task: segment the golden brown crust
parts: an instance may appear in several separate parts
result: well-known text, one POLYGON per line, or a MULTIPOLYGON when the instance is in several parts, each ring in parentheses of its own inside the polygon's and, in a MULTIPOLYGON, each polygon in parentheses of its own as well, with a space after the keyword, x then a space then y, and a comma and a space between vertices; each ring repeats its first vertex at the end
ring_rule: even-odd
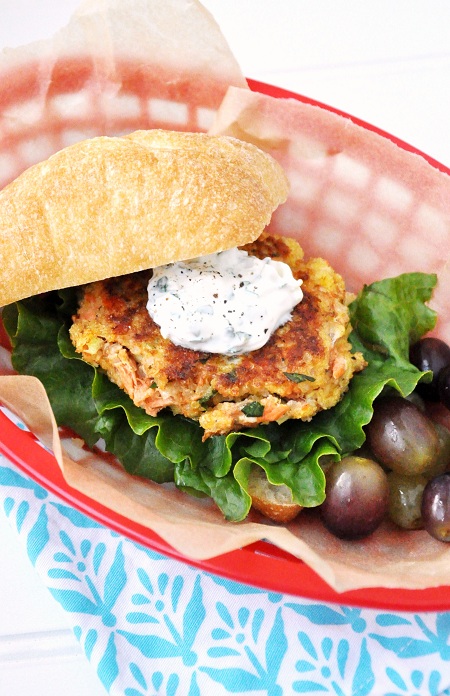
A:
POLYGON ((0 193, 0 306, 48 290, 82 284, 246 244, 256 239, 268 223, 275 208, 286 199, 288 190, 287 180, 280 166, 269 156, 250 144, 229 137, 155 130, 138 132, 122 137, 97 137, 65 148, 46 161, 30 168, 0 193))

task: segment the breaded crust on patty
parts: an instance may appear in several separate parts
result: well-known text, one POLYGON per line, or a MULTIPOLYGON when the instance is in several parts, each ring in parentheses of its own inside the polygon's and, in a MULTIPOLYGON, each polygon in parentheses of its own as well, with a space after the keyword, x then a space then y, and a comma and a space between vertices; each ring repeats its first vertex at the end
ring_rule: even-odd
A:
POLYGON ((263 234, 259 239, 243 248, 259 258, 271 257, 289 264, 295 277, 302 279, 303 300, 294 308, 291 320, 275 331, 265 346, 255 351, 236 356, 219 355, 185 349, 162 337, 159 329, 146 310, 148 282, 152 271, 141 272, 93 283, 82 288, 78 313, 70 330, 72 342, 85 361, 102 368, 113 382, 123 389, 137 405, 153 416, 168 406, 174 413, 198 420, 205 432, 203 438, 273 421, 281 422, 293 418, 308 421, 319 411, 333 407, 345 392, 354 373, 364 368, 365 362, 360 353, 352 353, 348 338, 350 327, 344 281, 325 260, 316 257, 304 262, 302 249, 295 240, 263 234))

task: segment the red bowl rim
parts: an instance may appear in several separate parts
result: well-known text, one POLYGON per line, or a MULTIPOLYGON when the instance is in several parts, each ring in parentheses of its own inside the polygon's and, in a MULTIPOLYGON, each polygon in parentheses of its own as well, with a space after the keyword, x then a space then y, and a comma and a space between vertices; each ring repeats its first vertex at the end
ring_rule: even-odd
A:
MULTIPOLYGON (((156 552, 217 576, 264 590, 292 595, 296 597, 345 605, 396 611, 450 611, 450 585, 416 590, 373 587, 338 593, 301 560, 263 540, 242 548, 207 560, 197 560, 186 557, 150 529, 128 519, 69 486, 65 480, 54 456, 39 444, 31 433, 19 427, 0 410, 0 452, 30 478, 68 504, 103 525, 156 552)), ((450 169, 407 143, 384 131, 344 112, 294 92, 262 82, 249 79, 248 84, 252 90, 278 98, 292 98, 330 111, 350 119, 356 124, 389 139, 403 149, 420 155, 436 168, 450 176, 450 169)))

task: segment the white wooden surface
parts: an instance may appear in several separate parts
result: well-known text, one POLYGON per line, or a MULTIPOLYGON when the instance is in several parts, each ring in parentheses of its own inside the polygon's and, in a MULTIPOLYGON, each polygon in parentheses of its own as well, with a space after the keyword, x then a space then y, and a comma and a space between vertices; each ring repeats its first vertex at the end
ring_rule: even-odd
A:
MULTIPOLYGON (((352 0, 204 0, 203 4, 212 12, 247 76, 291 89, 355 115, 409 142, 450 167, 450 2, 445 0, 380 0, 371 3, 352 0)), ((0 696, 61 696, 99 696, 105 693, 74 638, 67 618, 40 582, 0 510, 0 696)), ((50 35, 66 21, 78 3, 74 0, 0 0, 0 47, 17 45, 50 35)))

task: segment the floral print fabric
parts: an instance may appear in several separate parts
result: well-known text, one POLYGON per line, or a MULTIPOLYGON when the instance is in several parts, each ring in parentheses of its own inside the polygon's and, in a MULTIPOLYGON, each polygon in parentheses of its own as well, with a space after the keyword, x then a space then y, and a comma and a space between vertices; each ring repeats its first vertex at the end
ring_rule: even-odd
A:
POLYGON ((75 634, 107 692, 115 696, 187 696, 239 694, 262 696, 323 693, 341 696, 450 696, 450 612, 410 613, 363 609, 319 602, 253 588, 206 573, 141 546, 104 527, 65 504, 16 469, 8 460, 0 456, 0 507, 25 547, 30 560, 53 597, 67 613, 75 634))

